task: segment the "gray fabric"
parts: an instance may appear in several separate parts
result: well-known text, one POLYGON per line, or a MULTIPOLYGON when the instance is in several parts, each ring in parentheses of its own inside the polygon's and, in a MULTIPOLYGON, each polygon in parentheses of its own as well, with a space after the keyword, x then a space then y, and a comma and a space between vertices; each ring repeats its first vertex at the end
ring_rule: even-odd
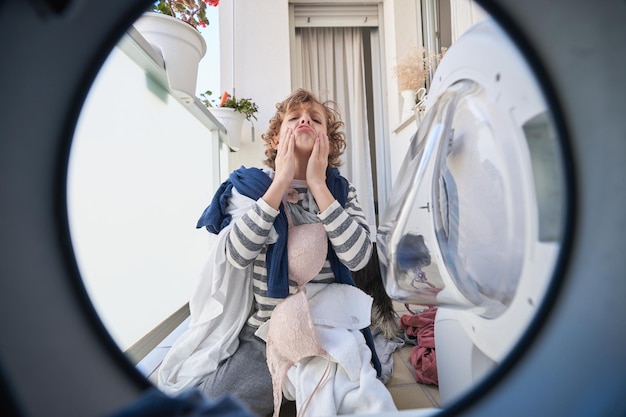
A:
POLYGON ((286 206, 290 222, 292 222, 294 226, 303 224, 320 223, 319 217, 314 213, 306 211, 303 207, 297 204, 288 203, 286 206))
POLYGON ((391 339, 386 339, 379 329, 374 329, 372 332, 375 348, 381 364, 381 374, 378 378, 384 385, 391 379, 393 371, 393 353, 398 349, 405 345, 405 341, 399 337, 395 337, 391 339))
POLYGON ((239 336, 240 344, 234 354, 219 365, 218 369, 201 380, 197 387, 211 399, 216 400, 228 394, 243 402, 252 412, 261 417, 271 415, 273 411, 273 397, 271 376, 268 369, 265 355, 266 347, 265 343, 254 335, 256 329, 246 324, 239 336))

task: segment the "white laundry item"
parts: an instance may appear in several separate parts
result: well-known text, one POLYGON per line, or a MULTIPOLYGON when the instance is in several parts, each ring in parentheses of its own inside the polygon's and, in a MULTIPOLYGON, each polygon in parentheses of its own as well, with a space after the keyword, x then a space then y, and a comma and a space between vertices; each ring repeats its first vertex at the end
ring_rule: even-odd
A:
MULTIPOLYGON (((226 259, 226 243, 228 232, 236 219, 244 214, 254 205, 255 201, 238 193, 234 187, 226 212, 232 216, 231 222, 217 236, 211 234, 207 262, 189 303, 191 317, 188 329, 180 336, 169 350, 160 367, 158 375, 158 387, 168 394, 175 394, 196 385, 202 377, 216 370, 219 363, 233 354, 239 345, 238 337, 248 318, 247 312, 252 308, 253 299, 252 280, 253 265, 243 269, 234 268, 226 259)), ((276 231, 272 228, 268 242, 273 243, 276 239, 276 231)))
MULTIPOLYGON (((314 337, 318 343, 311 344, 312 351, 305 349, 300 356, 298 361, 290 365, 285 376, 281 378, 282 392, 287 399, 295 400, 299 417, 328 416, 347 414, 398 411, 390 394, 381 381, 377 379, 375 370, 371 365, 371 352, 360 330, 370 325, 372 298, 356 287, 343 284, 320 284, 308 283, 305 290, 291 297, 297 298, 306 294, 314 337)), ((276 309, 272 317, 256 334, 263 337, 275 318, 276 309)), ((291 357, 299 357, 296 353, 291 357)))

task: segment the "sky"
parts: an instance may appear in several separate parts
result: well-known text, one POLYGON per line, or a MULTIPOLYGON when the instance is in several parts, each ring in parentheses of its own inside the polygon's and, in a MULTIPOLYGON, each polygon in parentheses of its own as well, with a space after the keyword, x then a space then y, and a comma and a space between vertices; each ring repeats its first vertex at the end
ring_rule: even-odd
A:
POLYGON ((207 14, 210 24, 205 28, 201 28, 200 31, 207 44, 207 51, 205 55, 201 60, 199 65, 197 87, 197 95, 211 89, 213 93, 213 97, 217 99, 221 96, 220 85, 219 45, 219 26, 218 7, 207 7, 207 14))

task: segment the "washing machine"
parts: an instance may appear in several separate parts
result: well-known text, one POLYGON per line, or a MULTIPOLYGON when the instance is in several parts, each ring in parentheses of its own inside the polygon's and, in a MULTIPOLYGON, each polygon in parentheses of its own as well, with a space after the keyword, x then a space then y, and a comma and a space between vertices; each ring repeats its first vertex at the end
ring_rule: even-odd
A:
POLYGON ((443 406, 449 405, 496 368, 513 348, 535 316, 548 291, 566 234, 566 183, 564 162, 553 113, 532 70, 505 31, 490 17, 468 29, 449 49, 435 72, 424 106, 425 116, 411 142, 382 219, 377 238, 386 290, 395 301, 421 306, 437 306, 434 330, 440 400, 443 406))
MULTIPOLYGON (((437 416, 626 416, 626 305, 624 217, 626 164, 625 80, 626 1, 530 0, 486 0, 479 2, 506 37, 506 47, 479 36, 492 30, 482 25, 468 44, 484 42, 483 49, 451 52, 429 92, 431 115, 424 118, 431 127, 411 149, 415 160, 403 180, 413 199, 410 207, 399 204, 397 221, 388 223, 389 247, 399 277, 395 289, 412 302, 438 302, 443 312, 438 323, 445 340, 458 340, 457 354, 439 351, 440 357, 460 357, 456 371, 462 381, 448 387, 448 402, 437 416), (495 52, 519 56, 529 79, 510 79, 517 69, 492 67, 495 52), (410 233, 393 232, 411 223, 411 210, 430 226, 410 233), (485 188, 485 202, 471 194, 471 180, 485 188), (504 148, 501 133, 524 139, 504 148), (417 260, 410 248, 423 246, 429 251, 417 260), (485 259, 474 256, 481 246, 491 248, 485 259), (465 208, 475 204, 482 212, 468 212, 465 208), (528 91, 537 86, 539 101, 528 91), (484 343, 485 338, 498 339, 495 345, 484 343), (544 185, 537 180, 541 177, 553 179, 544 185), (486 228, 503 227, 488 235, 486 228), (460 133, 473 143, 467 147, 460 133), (485 59, 479 66, 476 54, 485 59)), ((66 208, 66 174, 72 135, 86 95, 109 51, 150 2, 142 0, 0 0, 0 30, 2 42, 0 113, 1 272, 0 291, 0 403, 5 415, 105 417, 133 403, 152 387, 124 356, 102 325, 83 287, 72 248, 66 208)))

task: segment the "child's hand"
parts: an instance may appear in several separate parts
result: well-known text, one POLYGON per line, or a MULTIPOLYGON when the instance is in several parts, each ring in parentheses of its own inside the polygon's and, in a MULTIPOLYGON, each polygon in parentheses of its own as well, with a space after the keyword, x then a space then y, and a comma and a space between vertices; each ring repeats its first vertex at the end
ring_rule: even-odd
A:
POLYGON ((275 164, 275 179, 289 184, 294 177, 295 171, 295 157, 294 153, 295 143, 295 137, 293 129, 289 128, 282 131, 277 147, 277 154, 274 162, 275 164))
POLYGON ((265 202, 278 211, 284 194, 290 185, 295 173, 295 156, 294 152, 295 144, 295 137, 291 129, 287 129, 280 134, 280 139, 273 141, 277 151, 276 157, 274 161, 275 165, 275 170, 274 177, 270 186, 266 192, 262 197, 265 202))
POLYGON ((320 132, 317 136, 312 152, 307 165, 306 178, 307 184, 320 210, 323 211, 331 205, 334 200, 334 198, 326 183, 326 172, 328 165, 328 158, 330 145, 327 134, 320 132))
POLYGON ((326 177, 326 170, 328 166, 329 144, 329 140, 327 134, 322 132, 318 132, 312 152, 307 165, 306 178, 309 189, 323 184, 325 187, 326 177))

